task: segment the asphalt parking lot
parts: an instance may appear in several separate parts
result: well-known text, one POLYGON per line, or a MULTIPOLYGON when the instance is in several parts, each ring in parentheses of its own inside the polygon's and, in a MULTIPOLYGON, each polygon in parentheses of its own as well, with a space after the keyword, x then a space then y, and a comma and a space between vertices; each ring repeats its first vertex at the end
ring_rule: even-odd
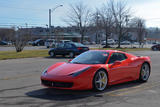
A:
POLYGON ((151 75, 147 83, 139 83, 135 81, 108 87, 104 92, 96 92, 91 90, 81 91, 62 90, 50 89, 41 86, 40 81, 40 75, 43 70, 47 67, 57 62, 63 61, 67 61, 67 58, 29 58, 23 59, 1 60, 0 63, 0 107, 159 107, 160 103, 160 52, 150 51, 142 51, 140 52, 130 52, 137 55, 150 56, 152 61, 152 70, 151 75))

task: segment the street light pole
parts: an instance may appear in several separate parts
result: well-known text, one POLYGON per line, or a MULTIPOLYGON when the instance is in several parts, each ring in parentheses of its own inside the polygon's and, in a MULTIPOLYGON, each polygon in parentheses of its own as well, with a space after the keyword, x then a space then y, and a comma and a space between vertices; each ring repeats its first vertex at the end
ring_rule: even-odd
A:
POLYGON ((51 28, 51 9, 49 9, 49 28, 51 28))
POLYGON ((51 33, 52 35, 51 30, 51 13, 57 9, 58 7, 62 7, 64 5, 59 5, 54 8, 52 9, 49 9, 49 35, 51 39, 51 33))

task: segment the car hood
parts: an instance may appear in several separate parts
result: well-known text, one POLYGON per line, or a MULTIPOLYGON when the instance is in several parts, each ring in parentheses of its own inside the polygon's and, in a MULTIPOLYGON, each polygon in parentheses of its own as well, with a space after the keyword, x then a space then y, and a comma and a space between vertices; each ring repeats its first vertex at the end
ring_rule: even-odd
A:
MULTIPOLYGON (((59 76, 63 76, 71 74, 77 72, 86 68, 90 66, 91 65, 81 64, 77 64, 65 63, 63 64, 58 66, 53 68, 54 69, 50 69, 47 73, 48 75, 59 76)), ((54 64, 53 66, 55 66, 54 64)))

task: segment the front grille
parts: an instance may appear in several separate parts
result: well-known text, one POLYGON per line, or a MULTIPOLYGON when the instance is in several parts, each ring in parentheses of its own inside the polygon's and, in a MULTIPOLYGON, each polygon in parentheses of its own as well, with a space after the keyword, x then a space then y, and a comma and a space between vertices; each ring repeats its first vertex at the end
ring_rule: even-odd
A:
POLYGON ((46 86, 53 87, 58 87, 67 88, 71 88, 73 85, 73 83, 69 82, 58 82, 45 80, 41 80, 41 83, 46 86))

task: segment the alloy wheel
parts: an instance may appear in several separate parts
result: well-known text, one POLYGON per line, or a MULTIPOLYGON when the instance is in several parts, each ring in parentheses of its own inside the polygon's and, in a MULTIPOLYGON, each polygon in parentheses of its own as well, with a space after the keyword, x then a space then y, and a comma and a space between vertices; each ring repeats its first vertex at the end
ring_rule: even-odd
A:
POLYGON ((54 52, 50 52, 50 56, 53 57, 55 56, 54 52))
POLYGON ((100 71, 98 71, 95 76, 94 83, 95 86, 93 86, 97 89, 95 90, 102 91, 106 88, 108 82, 108 78, 106 72, 102 70, 100 71))
POLYGON ((148 64, 146 63, 142 65, 141 72, 141 80, 143 81, 147 81, 150 75, 150 69, 148 64))

